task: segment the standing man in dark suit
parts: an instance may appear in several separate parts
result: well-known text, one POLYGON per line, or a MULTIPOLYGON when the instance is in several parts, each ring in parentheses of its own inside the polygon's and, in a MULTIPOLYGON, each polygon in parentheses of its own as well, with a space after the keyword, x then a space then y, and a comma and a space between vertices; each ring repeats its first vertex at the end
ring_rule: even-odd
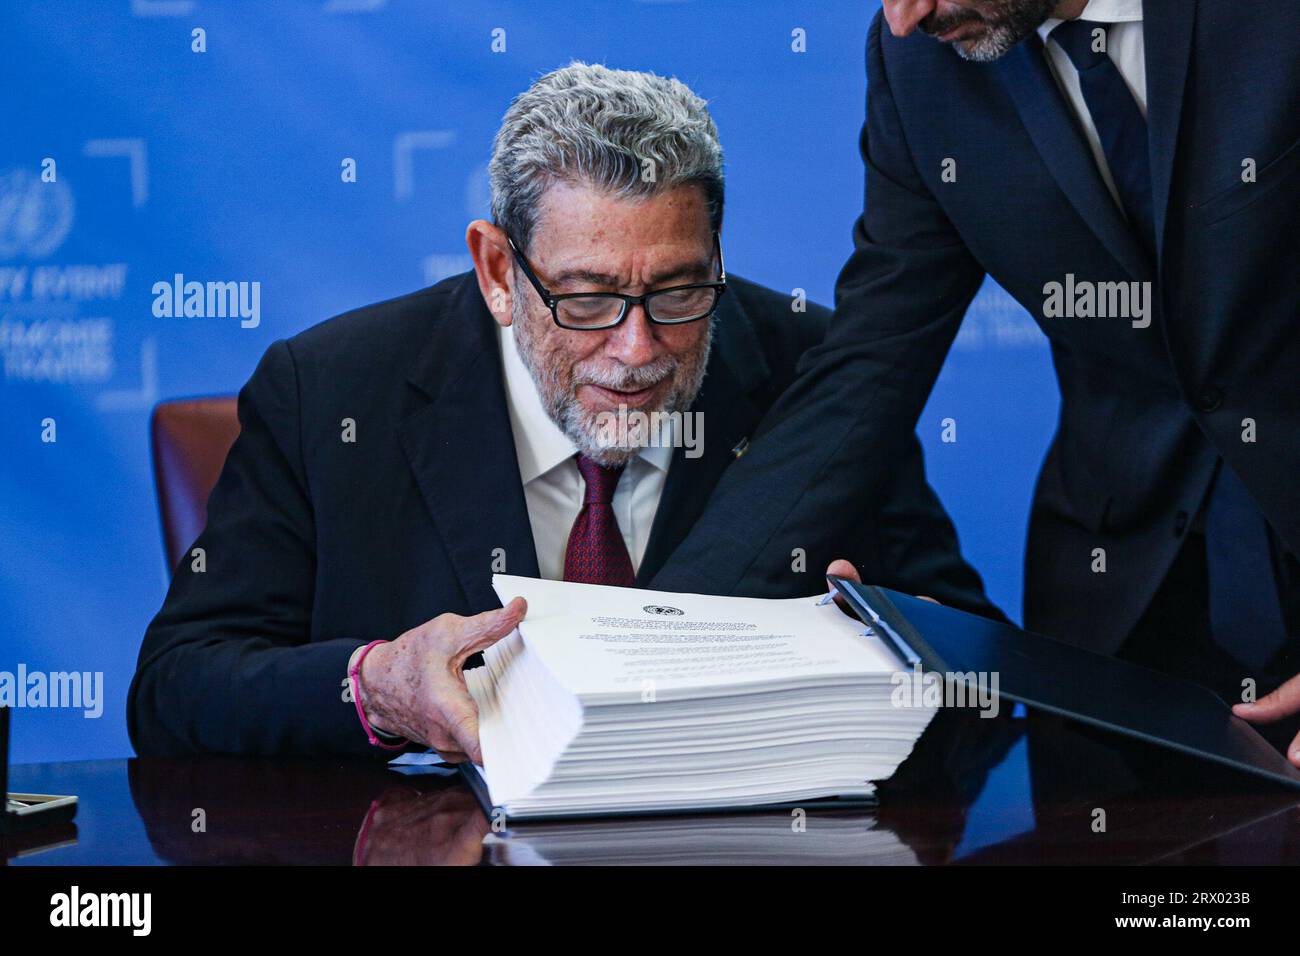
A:
MULTIPOLYGON (((479 759, 476 715, 460 671, 467 658, 511 631, 526 610, 521 599, 501 610, 491 585, 493 572, 623 586, 646 586, 699 516, 712 489, 772 403, 792 381, 796 357, 822 338, 829 313, 817 307, 795 312, 788 298, 724 273, 720 236, 723 208, 722 148, 704 102, 675 79, 575 64, 542 77, 511 105, 495 141, 491 166, 494 222, 474 221, 466 234, 476 270, 415 294, 343 315, 272 346, 239 397, 241 431, 208 504, 208 526, 175 572, 165 604, 146 632, 130 696, 128 724, 139 753, 378 754, 412 741, 435 747, 450 760, 479 759)), ((773 598, 820 591, 820 567, 845 553, 893 586, 993 615, 974 572, 961 560, 952 526, 925 481, 919 443, 909 439, 875 505, 813 549, 788 556, 762 592, 773 598)))
POLYGON ((1061 394, 1060 424, 1039 478, 1029 527, 1024 614, 1027 627, 1101 652, 1116 653, 1208 683, 1300 760, 1300 492, 1300 272, 1295 255, 1300 200, 1300 4, 1215 0, 885 0, 867 43, 868 107, 860 144, 866 170, 865 208, 855 227, 855 252, 839 277, 836 314, 826 340, 802 359, 798 380, 768 415, 746 458, 724 476, 706 514, 653 584, 663 589, 705 583, 714 593, 749 593, 766 585, 788 540, 831 533, 826 514, 846 514, 880 489, 895 449, 909 437, 963 316, 985 275, 991 275, 1033 315, 1050 341, 1061 394))

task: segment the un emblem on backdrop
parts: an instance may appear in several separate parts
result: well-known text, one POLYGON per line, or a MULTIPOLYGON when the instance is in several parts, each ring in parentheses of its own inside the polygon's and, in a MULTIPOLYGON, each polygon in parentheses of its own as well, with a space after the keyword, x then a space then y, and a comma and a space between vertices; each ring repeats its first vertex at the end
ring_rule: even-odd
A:
POLYGON ((19 166, 0 174, 0 260, 24 256, 34 259, 44 258, 54 252, 66 239, 73 225, 75 207, 71 191, 64 181, 42 182, 39 176, 19 166))

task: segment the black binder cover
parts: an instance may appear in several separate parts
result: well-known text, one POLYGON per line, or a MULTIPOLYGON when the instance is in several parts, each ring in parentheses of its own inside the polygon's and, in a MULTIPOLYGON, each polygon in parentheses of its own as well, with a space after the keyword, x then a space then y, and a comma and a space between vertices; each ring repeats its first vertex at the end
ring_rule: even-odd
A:
POLYGON ((828 580, 862 620, 897 650, 907 667, 918 661, 924 671, 945 674, 998 674, 1000 697, 1216 762, 1300 789, 1300 769, 1295 768, 1247 722, 1235 716, 1223 700, 1201 685, 1011 626, 886 589, 828 576, 828 580))

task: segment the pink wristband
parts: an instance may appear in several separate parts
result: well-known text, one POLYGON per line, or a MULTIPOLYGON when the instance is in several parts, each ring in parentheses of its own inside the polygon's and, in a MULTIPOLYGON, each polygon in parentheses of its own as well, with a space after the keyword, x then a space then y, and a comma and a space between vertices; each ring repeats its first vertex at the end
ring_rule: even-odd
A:
POLYGON ((364 647, 356 657, 355 663, 350 667, 348 675, 353 685, 354 704, 359 718, 368 740, 371 745, 388 750, 401 750, 411 742, 405 738, 396 743, 386 743, 380 740, 366 717, 360 699, 360 688, 359 673, 363 660, 372 648, 388 641, 382 640, 375 640, 364 647))

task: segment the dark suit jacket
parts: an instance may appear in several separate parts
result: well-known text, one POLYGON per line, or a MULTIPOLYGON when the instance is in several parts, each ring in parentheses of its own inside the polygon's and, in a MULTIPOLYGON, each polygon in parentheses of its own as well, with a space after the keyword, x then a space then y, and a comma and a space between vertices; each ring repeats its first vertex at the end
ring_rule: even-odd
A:
MULTIPOLYGON (((538 569, 509 420, 496 329, 471 272, 418 293, 346 314, 271 346, 239 398, 240 433, 209 501, 207 527, 195 544, 206 553, 206 571, 196 573, 188 556, 176 569, 166 601, 145 635, 130 695, 128 721, 133 742, 140 753, 369 753, 353 707, 342 698, 346 663, 356 646, 377 638, 391 638, 445 611, 466 615, 500 606, 491 585, 494 551, 503 549, 508 573, 536 576, 538 569), (344 418, 355 422, 355 443, 341 441, 344 418)), ((739 441, 747 437, 793 376, 796 357, 821 338, 829 313, 817 305, 796 314, 786 297, 733 277, 721 302, 705 383, 693 410, 703 413, 703 455, 693 459, 676 450, 637 579, 644 587, 698 517, 739 441)), ((844 555, 860 563, 870 579, 990 614, 978 577, 959 556, 954 530, 924 478, 919 444, 913 438, 891 467, 891 478, 874 511, 850 522, 831 512, 817 518, 828 527, 793 545, 807 548, 803 570, 792 570, 793 555, 760 591, 772 597, 819 593, 827 561, 844 555)), ((763 513, 782 499, 781 488, 758 487, 751 507, 763 513)))
POLYGON ((906 444, 968 305, 987 272, 1030 312, 1050 340, 1062 401, 1058 430, 1037 481, 1026 558, 1025 620, 1028 627, 1102 651, 1114 651, 1132 629, 1170 565, 1205 495, 1220 455, 1238 472, 1287 550, 1300 549, 1300 335, 1300 274, 1295 253, 1300 214, 1300 5, 1214 0, 1145 0, 1144 13, 1150 152, 1160 261, 1149 262, 1106 189, 1076 119, 1053 78, 1036 35, 993 64, 969 63, 927 35, 894 38, 876 17, 867 44, 868 110, 860 144, 866 167, 866 206, 855 228, 855 249, 838 282, 836 315, 826 340, 803 358, 795 385, 770 411, 749 454, 725 475, 706 514, 653 585, 668 590, 692 580, 713 593, 745 593, 765 587, 790 536, 827 530, 815 516, 841 512, 882 487, 895 449, 906 444), (1134 328, 1127 319, 1044 318, 1044 286, 1070 275, 1089 281, 1154 281, 1157 304, 1150 328, 1134 328), (749 506, 761 489, 781 489, 762 511, 749 506), (1244 418, 1256 422, 1257 442, 1242 442, 1244 418), (1106 573, 1091 570, 1096 548, 1106 550, 1106 573), (1257 164, 1257 182, 1243 182, 1243 159, 1257 164), (956 182, 942 181, 945 159, 956 159, 956 182))

